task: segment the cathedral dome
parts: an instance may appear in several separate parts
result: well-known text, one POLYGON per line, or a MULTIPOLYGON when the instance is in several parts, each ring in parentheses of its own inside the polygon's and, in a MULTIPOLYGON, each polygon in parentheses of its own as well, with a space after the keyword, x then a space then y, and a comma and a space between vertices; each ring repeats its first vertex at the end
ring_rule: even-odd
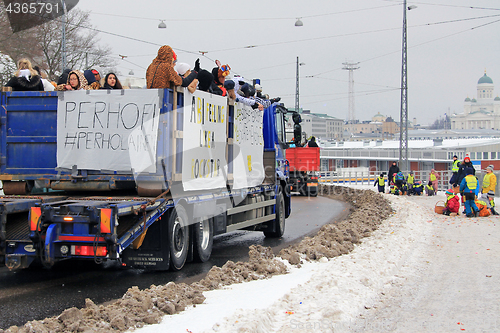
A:
POLYGON ((476 103, 477 101, 474 97, 471 101, 471 102, 476 103))
POLYGON ((491 78, 486 75, 486 73, 478 80, 478 84, 486 83, 491 84, 493 84, 493 82, 491 78))
POLYGON ((495 97, 494 101, 500 101, 500 97, 498 96, 496 97, 495 97))
POLYGON ((465 100, 465 102, 470 102, 471 100, 468 96, 465 100))

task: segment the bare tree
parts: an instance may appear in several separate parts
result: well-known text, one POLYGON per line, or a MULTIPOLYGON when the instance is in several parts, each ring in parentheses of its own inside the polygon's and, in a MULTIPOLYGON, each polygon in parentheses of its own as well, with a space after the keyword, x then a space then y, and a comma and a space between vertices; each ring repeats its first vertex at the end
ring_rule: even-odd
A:
MULTIPOLYGON (((4 7, 0 5, 0 52, 16 61, 20 58, 27 57, 35 64, 46 70, 50 79, 55 80, 61 72, 62 62, 62 18, 51 21, 37 27, 15 33, 11 31, 4 7)), ((98 31, 94 30, 90 24, 89 13, 75 8, 66 14, 66 52, 67 68, 83 70, 96 67, 103 69, 111 68, 116 65, 116 61, 111 58, 111 47, 99 45, 98 31)))

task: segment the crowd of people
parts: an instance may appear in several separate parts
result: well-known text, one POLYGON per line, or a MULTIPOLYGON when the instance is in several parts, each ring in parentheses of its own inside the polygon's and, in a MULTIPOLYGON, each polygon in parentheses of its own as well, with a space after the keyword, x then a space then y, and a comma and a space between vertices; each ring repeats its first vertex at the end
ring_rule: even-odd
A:
MULTIPOLYGON (((489 216, 490 214, 499 215, 496 211, 494 199, 497 180, 494 172, 494 165, 489 165, 486 169, 481 185, 475 173, 476 171, 468 155, 466 155, 463 161, 459 161, 456 155, 453 157, 452 170, 452 176, 449 181, 452 188, 445 191, 446 198, 445 207, 442 214, 449 215, 458 215, 461 205, 464 205, 463 213, 468 217, 489 216)), ((411 170, 406 177, 398 167, 396 162, 393 162, 389 169, 387 181, 389 188, 388 193, 396 195, 423 195, 424 193, 429 196, 437 195, 438 187, 439 175, 433 168, 429 174, 429 177, 426 183, 416 180, 413 172, 411 170)), ((378 192, 385 193, 386 184, 385 177, 385 173, 382 173, 375 179, 374 186, 378 186, 378 192)))
MULTIPOLYGON (((280 101, 279 97, 272 99, 262 93, 262 87, 258 84, 253 84, 245 81, 242 77, 234 75, 230 78, 231 67, 227 64, 223 66, 219 60, 215 62, 216 66, 209 71, 200 67, 200 59, 196 60, 193 69, 189 64, 177 62, 177 55, 170 46, 164 45, 159 48, 157 56, 148 67, 146 73, 146 88, 153 89, 173 88, 175 86, 181 86, 187 88, 192 94, 196 89, 226 97, 261 111, 276 102, 280 101)), ((14 91, 59 91, 82 90, 113 89, 124 89, 115 73, 107 73, 103 81, 98 70, 90 69, 84 71, 65 69, 56 82, 51 82, 46 79, 46 75, 37 67, 33 67, 29 59, 20 59, 18 63, 18 69, 6 85, 14 91)))
POLYGON ((58 91, 81 90, 116 89, 123 89, 123 88, 116 74, 111 72, 107 74, 104 80, 101 80, 100 74, 97 70, 93 69, 83 71, 67 69, 60 75, 57 82, 48 80, 46 74, 37 66, 33 66, 29 59, 23 58, 18 61, 18 69, 7 83, 5 87, 11 87, 13 91, 58 91))

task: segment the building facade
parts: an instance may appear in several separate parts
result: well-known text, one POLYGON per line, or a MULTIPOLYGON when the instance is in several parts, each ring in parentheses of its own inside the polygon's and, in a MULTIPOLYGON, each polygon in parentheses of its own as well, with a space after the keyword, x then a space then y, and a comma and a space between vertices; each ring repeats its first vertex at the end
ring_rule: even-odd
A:
POLYGON ((489 129, 500 130, 500 97, 496 96, 495 97, 493 80, 487 76, 486 73, 478 80, 477 87, 477 99, 467 97, 464 102, 464 112, 460 114, 455 114, 450 117, 451 121, 451 129, 489 129))

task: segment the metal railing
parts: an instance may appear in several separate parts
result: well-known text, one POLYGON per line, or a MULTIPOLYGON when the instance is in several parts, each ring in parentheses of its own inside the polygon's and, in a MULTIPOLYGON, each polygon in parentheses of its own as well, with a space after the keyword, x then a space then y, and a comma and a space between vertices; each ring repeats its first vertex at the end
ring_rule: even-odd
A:
MULTIPOLYGON (((376 178, 383 172, 385 173, 386 185, 387 183, 387 171, 349 171, 345 172, 341 171, 323 171, 319 173, 319 182, 323 184, 346 184, 369 185, 373 185, 376 178)), ((438 178, 438 191, 444 191, 451 188, 449 181, 452 175, 452 171, 436 171, 438 178)), ((431 171, 416 171, 413 173, 416 181, 421 181, 424 185, 428 183, 431 171)), ((479 180, 481 187, 483 178, 486 172, 483 170, 476 170, 476 175, 479 180)), ((500 172, 494 172, 497 177, 497 180, 500 181, 500 172)), ((498 194, 498 182, 497 184, 495 193, 498 194)), ((409 173, 404 172, 403 172, 406 178, 409 173)))

